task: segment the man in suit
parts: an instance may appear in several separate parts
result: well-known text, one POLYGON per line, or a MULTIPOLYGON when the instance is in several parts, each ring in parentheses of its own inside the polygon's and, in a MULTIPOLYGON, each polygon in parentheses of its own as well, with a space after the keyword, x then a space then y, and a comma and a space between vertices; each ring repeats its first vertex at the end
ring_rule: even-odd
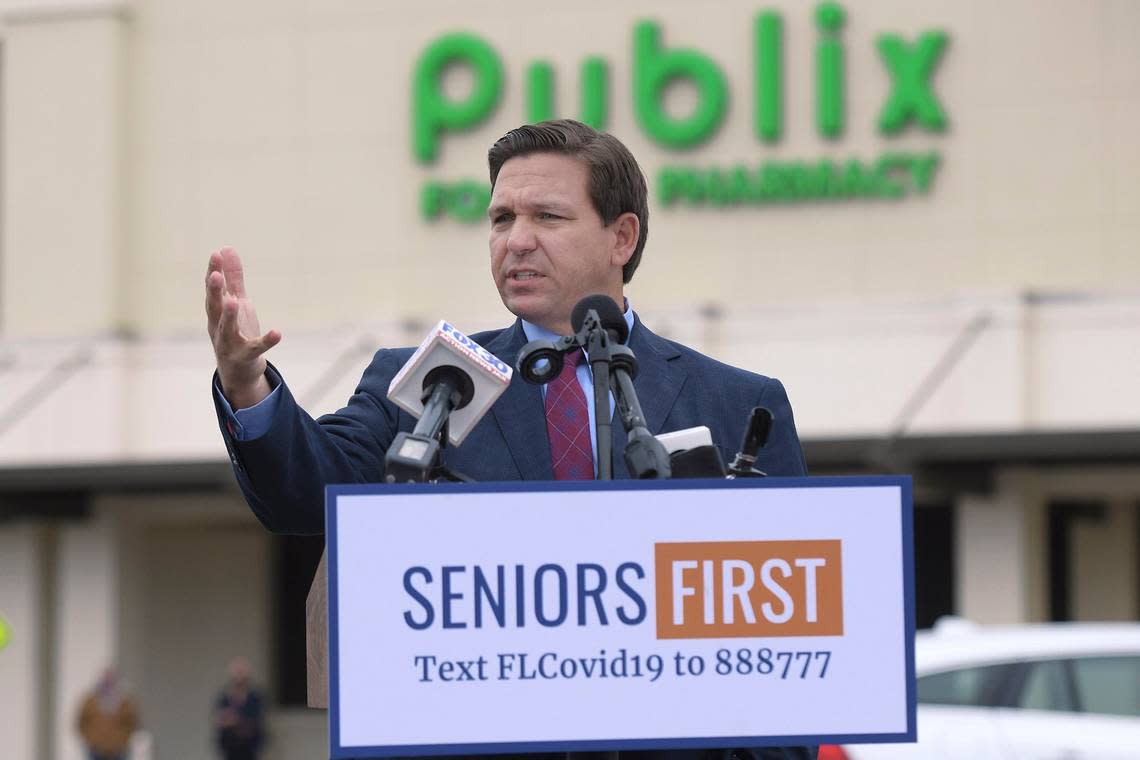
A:
MULTIPOLYGON (((583 297, 601 293, 624 305, 630 345, 641 366, 634 384, 652 434, 708 424, 715 444, 728 457, 740 442, 750 407, 761 405, 773 412, 772 436, 756 466, 772 475, 804 475, 806 470, 787 396, 777 380, 730 367, 652 333, 634 314, 623 294, 642 257, 648 229, 647 186, 636 160, 617 139, 578 122, 563 120, 515 128, 492 146, 488 158, 493 193, 489 211, 491 272, 504 305, 518 318, 512 327, 471 336, 511 366, 527 340, 570 334, 570 310, 583 297)), ((245 288, 241 261, 230 248, 212 254, 206 279, 208 327, 217 358, 214 397, 223 434, 241 488, 256 515, 271 531, 319 534, 323 529, 324 484, 382 481, 384 454, 397 432, 411 430, 416 421, 385 398, 390 380, 412 354, 412 349, 378 351, 346 408, 315 421, 295 403, 282 377, 262 356, 282 339, 277 331, 262 333, 245 288)), ((592 380, 586 364, 568 363, 564 375, 541 389, 516 378, 459 448, 447 451, 448 466, 480 481, 590 477, 596 472, 596 441, 592 441, 592 380), (578 405, 577 429, 568 432, 557 423, 565 409, 554 409, 555 404, 578 405), (574 457, 584 457, 583 467, 566 465, 574 457)), ((706 757, 814 758, 814 748, 623 753, 657 760, 706 757)), ((614 477, 628 477, 622 458, 626 436, 620 425, 613 425, 614 477)))

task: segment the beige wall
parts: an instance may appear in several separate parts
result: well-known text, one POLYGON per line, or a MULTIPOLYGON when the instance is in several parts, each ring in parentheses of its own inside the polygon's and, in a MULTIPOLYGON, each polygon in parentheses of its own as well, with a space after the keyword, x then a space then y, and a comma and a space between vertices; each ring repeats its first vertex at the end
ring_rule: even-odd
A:
POLYGON ((0 5, 0 42, 3 46, 2 85, 3 109, 0 134, 3 167, 0 252, 0 330, 9 335, 45 335, 107 333, 130 319, 121 309, 120 293, 129 290, 134 277, 120 268, 125 247, 123 233, 123 153, 128 133, 125 91, 128 86, 124 42, 124 16, 113 3, 89 3, 74 12, 62 12, 45 3, 23 3, 17 11, 0 5))
POLYGON ((246 255, 264 320, 278 326, 322 325, 416 313, 461 321, 503 313, 487 277, 484 229, 448 222, 424 224, 415 210, 418 190, 427 178, 482 177, 485 147, 523 117, 522 76, 525 63, 544 56, 556 63, 559 103, 577 104, 577 68, 584 55, 601 54, 611 63, 611 129, 630 144, 652 178, 665 163, 709 166, 776 158, 874 157, 887 148, 937 149, 944 158, 930 195, 900 201, 728 210, 655 209, 647 261, 630 292, 642 308, 679 307, 713 301, 741 304, 922 296, 1021 288, 1115 288, 1136 281, 1140 156, 1132 129, 1140 116, 1140 5, 1130 2, 846 2, 847 134, 833 145, 817 136, 812 124, 813 3, 727 1, 716 4, 583 1, 573 11, 534 13, 523 3, 250 2, 136 2, 127 21, 29 21, 6 25, 6 161, 10 162, 5 203, 7 277, 46 289, 20 268, 65 250, 67 266, 47 279, 56 298, 46 314, 34 286, 26 297, 6 296, 8 332, 65 332, 120 322, 144 332, 199 329, 201 280, 207 251, 229 242, 246 255), (630 98, 631 24, 645 16, 661 21, 666 46, 693 46, 715 58, 732 86, 728 117, 718 135, 701 147, 678 156, 653 145, 635 123, 630 98), (438 34, 469 29, 494 45, 507 69, 505 95, 495 116, 470 133, 446 138, 439 165, 417 166, 410 152, 409 80, 415 58, 438 34), (933 27, 948 31, 951 42, 932 81, 952 124, 943 136, 912 130, 886 140, 872 126, 890 81, 873 48, 875 34, 892 30, 909 39, 933 27), (760 8, 780 9, 785 21, 786 140, 770 149, 751 137, 751 21, 760 8), (28 167, 50 166, 47 139, 66 146, 98 144, 94 154, 55 156, 70 173, 66 183, 28 183, 28 167), (118 130, 126 142, 125 250, 114 233, 115 139, 105 129, 118 130), (87 118, 91 100, 118 103, 113 72, 127 60, 126 108, 87 118), (121 252, 111 305, 101 282, 121 252), (68 237, 90 229, 91 252, 68 237), (41 153, 22 159, 29 144, 41 153))

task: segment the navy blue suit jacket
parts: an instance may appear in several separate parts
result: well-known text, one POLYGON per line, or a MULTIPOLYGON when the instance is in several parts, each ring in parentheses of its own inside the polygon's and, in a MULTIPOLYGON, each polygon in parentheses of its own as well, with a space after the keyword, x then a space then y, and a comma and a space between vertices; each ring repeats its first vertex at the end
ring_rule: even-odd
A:
MULTIPOLYGON (((267 434, 242 442, 229 434, 214 382, 215 401, 222 431, 242 493, 261 522, 273 532, 315 534, 324 531, 324 488, 327 483, 382 483, 385 452, 398 431, 410 431, 417 421, 386 398, 389 382, 415 349, 378 350, 346 408, 315 421, 298 406, 284 383, 279 407, 267 434)), ((653 333, 637 320, 628 341, 640 365, 634 382, 650 432, 656 434, 706 424, 727 463, 739 447, 751 407, 764 405, 774 414, 770 438, 755 466, 773 476, 806 476, 806 467, 786 393, 777 380, 726 365, 653 333)), ((554 479, 541 389, 516 377, 460 447, 446 449, 447 465, 481 482, 554 479)), ((621 757, 648 760, 726 760, 733 757, 763 760, 815 760, 815 748, 767 748, 754 749, 623 752, 621 757)), ((470 336, 512 367, 526 340, 520 321, 511 327, 470 336)), ((613 466, 615 478, 629 478, 624 462, 625 430, 616 421, 613 427, 613 466)), ((525 757, 562 760, 565 754, 531 755, 525 757)))
MULTIPOLYGON (((326 484, 383 482, 384 454, 397 432, 411 430, 417 421, 387 399, 388 384, 415 349, 378 350, 346 408, 313 421, 296 403, 286 385, 281 385, 282 401, 266 435, 242 442, 229 435, 221 406, 215 400, 223 434, 239 484, 251 508, 265 526, 276 533, 319 534, 324 530, 324 489, 326 484)), ((652 333, 638 319, 627 341, 640 365, 634 382, 649 429, 655 434, 706 424, 726 462, 731 461, 741 441, 751 407, 765 406, 774 414, 770 438, 755 466, 773 476, 806 476, 806 467, 786 393, 779 381, 726 365, 652 333)), ((541 389, 516 377, 460 447, 449 447, 445 454, 448 465, 480 482, 554 479, 541 389)), ((470 336, 512 367, 526 339, 520 321, 511 327, 470 336)), ((625 431, 616 421, 613 427, 613 477, 629 478, 624 461, 625 431)))

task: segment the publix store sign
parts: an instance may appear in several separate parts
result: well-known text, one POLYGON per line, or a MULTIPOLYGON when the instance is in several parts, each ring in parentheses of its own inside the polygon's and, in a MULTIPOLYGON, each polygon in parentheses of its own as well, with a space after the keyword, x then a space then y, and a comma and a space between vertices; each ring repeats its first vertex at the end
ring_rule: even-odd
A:
MULTIPOLYGON (((665 164, 649 179, 659 207, 722 207, 874 199, 899 199, 930 191, 941 158, 937 150, 887 150, 877 155, 845 158, 819 157, 744 162, 727 165, 665 164)), ((632 111, 644 135, 668 151, 688 151, 713 139, 727 114, 729 90, 726 72, 703 51, 666 45, 660 23, 644 19, 634 24, 632 32, 632 111), (666 87, 684 80, 696 91, 696 103, 685 116, 670 115, 664 105, 666 87)), ((784 92, 786 66, 811 65, 814 71, 814 128, 823 139, 840 142, 847 126, 845 57, 864 53, 846 50, 843 34, 847 14, 841 5, 827 1, 815 7, 814 61, 789 62, 784 55, 784 24, 780 12, 765 9, 754 16, 752 27, 752 130, 757 146, 773 145, 783 137, 785 125, 784 92)), ((449 134, 477 127, 494 114, 504 90, 503 62, 497 51, 479 36, 454 32, 432 41, 417 59, 412 81, 413 155, 423 165, 433 164, 449 134), (457 100, 443 90, 444 71, 456 65, 468 69, 474 82, 468 94, 457 100)), ((947 47, 948 35, 942 30, 926 30, 911 39, 887 32, 877 36, 873 51, 889 76, 891 86, 877 113, 875 129, 887 138, 909 130, 938 134, 947 128, 947 115, 934 87, 933 74, 947 47)), ((423 218, 474 221, 484 218, 491 191, 486 179, 431 180, 421 187, 420 206, 423 218)), ((590 57, 582 62, 579 119, 601 130, 607 129, 610 102, 609 65, 604 58, 590 57)), ((548 62, 534 61, 525 71, 526 121, 535 122, 564 115, 554 112, 554 70, 548 62)))

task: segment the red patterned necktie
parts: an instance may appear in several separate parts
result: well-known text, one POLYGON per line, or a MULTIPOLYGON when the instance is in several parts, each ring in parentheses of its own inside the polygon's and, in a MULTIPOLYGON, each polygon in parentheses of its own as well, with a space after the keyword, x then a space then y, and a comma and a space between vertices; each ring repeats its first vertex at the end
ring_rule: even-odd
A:
POLYGON ((593 480, 594 472, 587 401, 576 376, 576 368, 584 359, 582 349, 567 353, 560 374, 549 382, 546 390, 545 409, 555 480, 593 480))

